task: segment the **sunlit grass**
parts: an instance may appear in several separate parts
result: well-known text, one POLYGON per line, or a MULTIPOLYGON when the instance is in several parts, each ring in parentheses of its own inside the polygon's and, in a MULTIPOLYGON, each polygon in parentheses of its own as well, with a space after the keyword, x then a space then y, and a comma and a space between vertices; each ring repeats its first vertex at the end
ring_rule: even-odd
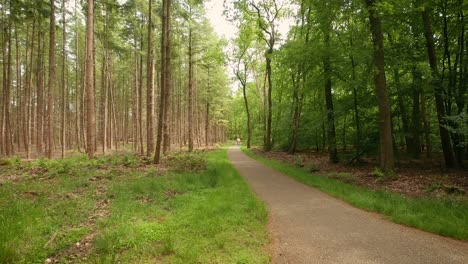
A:
MULTIPOLYGON (((125 263, 268 263, 269 257, 264 247, 268 242, 266 227, 267 212, 263 204, 254 196, 245 182, 230 164, 225 149, 216 151, 178 156, 167 162, 172 167, 166 172, 161 172, 136 155, 121 155, 103 156, 93 160, 81 155, 61 160, 39 160, 32 162, 24 162, 14 159, 1 166, 0 176, 14 175, 19 179, 2 181, 0 188, 0 263, 43 263, 47 258, 72 247, 87 234, 93 232, 95 236, 85 263, 113 263, 118 261, 125 263), (108 200, 107 215, 97 219, 93 226, 85 226, 98 201, 108 200), (196 172, 185 172, 184 165, 189 169, 197 168, 196 172), (55 235, 53 242, 47 242, 55 235)), ((72 260, 65 257, 63 261, 72 260)))

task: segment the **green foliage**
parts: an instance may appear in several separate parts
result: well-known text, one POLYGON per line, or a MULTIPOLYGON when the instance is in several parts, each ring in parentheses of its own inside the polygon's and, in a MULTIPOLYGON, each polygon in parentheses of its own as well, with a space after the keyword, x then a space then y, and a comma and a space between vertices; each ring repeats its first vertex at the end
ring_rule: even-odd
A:
POLYGON ((308 171, 312 173, 316 172, 320 171, 319 170, 316 164, 310 164, 308 168, 308 171))

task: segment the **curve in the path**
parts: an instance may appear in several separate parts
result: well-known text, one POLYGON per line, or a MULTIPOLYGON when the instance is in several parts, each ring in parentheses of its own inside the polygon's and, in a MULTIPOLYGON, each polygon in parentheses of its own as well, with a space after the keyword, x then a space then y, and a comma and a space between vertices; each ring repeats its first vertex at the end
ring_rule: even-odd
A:
POLYGON ((300 183, 256 161, 245 154, 236 146, 228 150, 229 157, 233 165, 248 182, 256 194, 265 202, 270 213, 270 231, 273 237, 273 262, 297 264, 304 263, 418 263, 468 263, 468 243, 447 238, 417 230, 390 222, 376 214, 367 212, 356 208, 306 185, 300 183))

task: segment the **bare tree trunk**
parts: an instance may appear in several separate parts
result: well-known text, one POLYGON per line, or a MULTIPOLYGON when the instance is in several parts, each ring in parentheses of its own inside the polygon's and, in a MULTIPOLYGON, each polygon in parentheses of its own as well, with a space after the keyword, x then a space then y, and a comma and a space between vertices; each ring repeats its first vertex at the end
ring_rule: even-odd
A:
POLYGON ((390 104, 387 89, 385 70, 384 47, 384 39, 381 27, 381 22, 378 11, 376 9, 376 0, 366 0, 366 2, 369 14, 370 27, 372 32, 372 36, 374 48, 374 62, 376 69, 374 77, 375 88, 377 95, 379 110, 380 158, 380 167, 386 174, 394 172, 394 157, 392 136, 391 115, 390 104))
POLYGON ((37 113, 36 122, 37 122, 36 129, 37 130, 36 137, 36 145, 38 155, 43 155, 43 146, 44 124, 44 66, 43 62, 44 52, 44 42, 43 38, 44 34, 41 23, 42 19, 38 19, 38 26, 39 30, 38 35, 38 50, 37 73, 37 106, 36 115, 37 113))
POLYGON ((188 95, 188 147, 190 152, 193 151, 193 66, 194 68, 192 44, 193 44, 192 28, 190 28, 189 31, 189 74, 188 95))
POLYGON ((448 167, 453 167, 456 165, 451 142, 449 132, 446 127, 447 123, 445 119, 446 115, 445 105, 444 107, 443 89, 439 74, 437 63, 434 40, 429 13, 426 7, 421 13, 423 21, 424 29, 425 36, 428 53, 429 61, 433 77, 432 84, 435 94, 436 107, 438 118, 440 135, 443 152, 444 153, 445 165, 448 167))
POLYGON ((87 12, 86 29, 86 91, 87 113, 87 128, 86 126, 87 134, 87 153, 90 159, 94 158, 96 147, 96 133, 95 102, 94 79, 94 50, 93 52, 94 44, 94 0, 87 0, 88 6, 87 12))
MULTIPOLYGON (((210 140, 209 136, 210 124, 210 97, 209 99, 210 91, 210 84, 211 86, 210 79, 210 69, 208 66, 208 78, 207 95, 208 95, 206 99, 206 114, 205 133, 205 139, 206 147, 208 147, 210 143, 209 140, 210 140)), ((250 119, 250 115, 247 111, 248 119, 250 119)), ((248 124, 248 130, 250 129, 248 124)), ((245 96, 245 91, 244 93, 244 98, 245 96)))
POLYGON ((61 111, 62 109, 61 118, 61 154, 62 160, 65 156, 66 140, 66 128, 65 130, 66 122, 66 100, 65 102, 67 90, 66 83, 66 61, 67 57, 66 48, 66 9, 65 5, 67 0, 62 0, 62 17, 63 29, 62 33, 63 37, 62 48, 62 91, 61 100, 62 104, 61 111))
POLYGON ((53 106, 55 90, 55 79, 56 81, 55 72, 56 67, 55 62, 55 7, 54 0, 50 0, 50 7, 51 11, 50 20, 49 60, 49 70, 48 85, 49 89, 48 94, 48 99, 47 106, 48 104, 47 113, 47 131, 48 135, 47 156, 50 160, 52 158, 54 147, 54 111, 53 106))
POLYGON ((166 40, 165 49, 165 66, 164 71, 165 69, 164 79, 165 77, 164 86, 164 113, 163 136, 164 136, 163 143, 163 153, 167 154, 171 147, 170 128, 170 124, 169 120, 171 120, 170 116, 171 102, 172 83, 171 72, 171 31, 172 33, 171 24, 171 0, 166 0, 166 24, 166 30, 162 33, 166 35, 165 40, 166 40))
MULTIPOLYGON (((144 147, 143 140, 144 136, 143 129, 143 83, 142 79, 143 73, 143 58, 141 54, 139 57, 139 76, 140 80, 138 86, 138 101, 139 105, 138 112, 139 136, 140 154, 143 155, 144 153, 144 147)), ((143 48, 142 40, 141 39, 140 46, 141 51, 143 48)))
POLYGON ((75 118, 75 127, 77 149, 79 151, 81 151, 81 136, 80 127, 81 129, 80 122, 80 112, 79 87, 79 60, 80 56, 79 49, 79 41, 78 22, 78 18, 77 13, 78 5, 77 7, 78 0, 75 0, 75 8, 74 12, 75 18, 75 43, 76 55, 76 59, 75 72, 76 70, 75 79, 75 109, 76 113, 75 118))
POLYGON ((166 47, 167 43, 166 39, 167 37, 166 30, 167 32, 167 4, 168 4, 167 0, 163 0, 162 3, 161 22, 162 20, 161 49, 161 71, 159 101, 158 123, 157 132, 157 138, 156 145, 155 154, 153 162, 156 164, 160 163, 161 150, 164 130, 165 114, 164 116, 165 108, 165 102, 166 76, 166 56, 168 56, 166 47))
POLYGON ((327 112, 328 130, 327 128, 328 142, 329 161, 333 163, 337 163, 339 162, 337 150, 336 134, 335 123, 335 117, 333 103, 331 72, 331 66, 329 50, 330 50, 330 26, 332 25, 327 25, 325 36, 325 44, 327 48, 323 63, 324 63, 325 89, 325 97, 327 112))
POLYGON ((272 69, 271 65, 273 53, 274 43, 274 41, 270 40, 270 45, 269 49, 267 53, 266 64, 266 69, 268 84, 267 103, 268 103, 267 107, 268 111, 266 127, 266 140, 265 151, 271 151, 272 147, 272 91, 273 87, 272 78, 272 69))
POLYGON ((29 159, 30 157, 30 148, 32 131, 31 128, 31 118, 32 114, 31 103, 31 88, 33 84, 33 79, 34 47, 34 43, 36 27, 35 19, 34 18, 33 23, 31 38, 31 42, 30 57, 29 66, 26 73, 25 102, 25 111, 26 109, 25 118, 25 124, 26 128, 24 132, 25 138, 25 146, 26 158, 29 159))
POLYGON ((152 155, 154 151, 154 98, 154 64, 152 42, 153 23, 152 18, 152 4, 153 0, 149 0, 149 9, 148 34, 147 39, 148 43, 147 58, 147 121, 147 152, 146 154, 148 157, 152 155))

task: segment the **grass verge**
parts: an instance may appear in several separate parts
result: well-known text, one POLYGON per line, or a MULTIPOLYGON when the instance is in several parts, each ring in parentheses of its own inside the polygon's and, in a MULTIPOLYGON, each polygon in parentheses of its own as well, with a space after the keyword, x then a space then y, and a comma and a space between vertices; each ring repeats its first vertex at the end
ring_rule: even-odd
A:
POLYGON ((295 179, 300 182, 317 188, 333 196, 343 200, 359 208, 382 214, 391 221, 413 227, 433 233, 462 240, 468 240, 468 201, 464 198, 409 198, 396 193, 392 193, 381 190, 376 191, 342 182, 337 180, 318 176, 310 173, 306 169, 297 167, 280 161, 267 159, 263 157, 256 155, 250 150, 242 148, 244 153, 262 163, 295 179))
POLYGON ((95 160, 89 160, 83 156, 51 161, 42 160, 29 163, 14 160, 3 166, 0 175, 0 227, 0 263, 44 263, 47 257, 64 262, 109 263, 268 263, 269 257, 264 247, 269 242, 266 230, 267 212, 263 204, 253 195, 248 186, 228 161, 226 150, 188 155, 176 155, 166 162, 167 169, 160 171, 137 156, 131 155, 101 157, 95 160))

